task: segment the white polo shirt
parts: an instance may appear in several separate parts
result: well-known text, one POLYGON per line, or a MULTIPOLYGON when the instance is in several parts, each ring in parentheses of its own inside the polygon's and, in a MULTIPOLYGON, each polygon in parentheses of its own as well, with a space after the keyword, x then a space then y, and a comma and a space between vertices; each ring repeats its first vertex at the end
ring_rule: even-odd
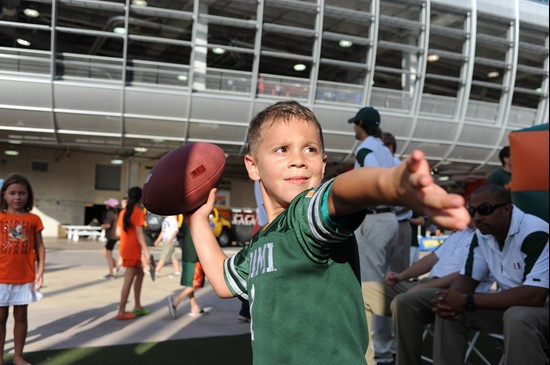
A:
POLYGON ((439 258, 436 263, 432 268, 429 275, 430 278, 435 277, 443 277, 456 272, 460 272, 463 268, 467 258, 470 245, 475 231, 468 227, 465 230, 453 232, 433 253, 439 258))
POLYGON ((369 135, 355 150, 356 161, 355 162, 355 168, 364 167, 392 167, 395 165, 393 156, 388 148, 383 143, 380 139, 369 135))
POLYGON ((510 225, 503 249, 501 250, 497 241, 492 235, 484 235, 477 231, 471 245, 466 263, 461 273, 479 281, 485 280, 490 274, 494 277, 501 291, 525 285, 549 289, 549 243, 548 238, 549 226, 547 222, 535 216, 525 213, 514 205, 510 225))
MULTIPOLYGON (((166 216, 162 223, 162 228, 163 236, 162 238, 163 242, 167 242, 171 235, 178 231, 178 220, 176 216, 166 216)), ((173 242, 177 242, 177 233, 174 237, 173 242)))
MULTIPOLYGON (((475 231, 468 227, 464 230, 455 232, 448 237, 433 253, 439 258, 436 263, 432 268, 429 274, 430 279, 431 278, 443 277, 456 272, 460 272, 464 267, 472 240, 475 234, 475 231)), ((482 293, 490 292, 495 279, 491 278, 481 281, 476 288, 475 292, 482 293)))

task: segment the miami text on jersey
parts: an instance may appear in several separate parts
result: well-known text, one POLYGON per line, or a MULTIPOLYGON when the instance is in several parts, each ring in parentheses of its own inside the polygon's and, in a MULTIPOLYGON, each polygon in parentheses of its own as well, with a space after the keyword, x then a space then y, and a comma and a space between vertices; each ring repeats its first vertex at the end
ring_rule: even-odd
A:
POLYGON ((274 246, 272 242, 269 242, 255 249, 250 252, 250 260, 249 277, 250 279, 256 277, 257 275, 276 271, 276 268, 274 267, 273 254, 273 248, 274 246))

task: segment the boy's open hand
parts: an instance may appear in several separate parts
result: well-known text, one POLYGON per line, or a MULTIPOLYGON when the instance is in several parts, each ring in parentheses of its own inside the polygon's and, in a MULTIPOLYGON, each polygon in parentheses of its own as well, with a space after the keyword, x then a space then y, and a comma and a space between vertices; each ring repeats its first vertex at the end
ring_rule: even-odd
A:
POLYGON ((456 194, 449 194, 442 188, 435 183, 430 173, 430 167, 421 150, 415 150, 410 157, 394 171, 401 176, 395 181, 399 181, 398 191, 399 201, 416 211, 429 215, 436 224, 442 226, 455 230, 464 230, 470 220, 470 216, 464 206, 465 202, 461 196, 456 194))

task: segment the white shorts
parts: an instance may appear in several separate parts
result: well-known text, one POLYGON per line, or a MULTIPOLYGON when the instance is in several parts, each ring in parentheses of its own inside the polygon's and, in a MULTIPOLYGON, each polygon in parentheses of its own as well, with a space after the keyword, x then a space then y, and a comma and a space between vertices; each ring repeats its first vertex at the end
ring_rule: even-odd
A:
POLYGON ((0 307, 14 306, 21 305, 27 305, 43 298, 43 294, 38 291, 33 290, 34 286, 34 283, 27 283, 23 284, 0 284, 0 307))

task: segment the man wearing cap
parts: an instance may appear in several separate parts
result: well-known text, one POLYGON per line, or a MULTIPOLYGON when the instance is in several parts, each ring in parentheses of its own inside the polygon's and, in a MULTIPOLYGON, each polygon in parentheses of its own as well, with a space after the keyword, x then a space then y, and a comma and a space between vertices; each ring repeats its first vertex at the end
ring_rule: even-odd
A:
POLYGON ((101 277, 106 280, 111 279, 115 279, 117 270, 118 270, 116 262, 113 257, 112 252, 116 243, 118 240, 116 233, 116 223, 118 218, 119 208, 119 201, 115 198, 110 198, 104 202, 107 211, 101 228, 105 230, 105 236, 107 241, 102 251, 102 255, 106 258, 108 266, 108 274, 101 277))
POLYGON ((502 187, 495 185, 486 185, 476 190, 470 197, 469 211, 478 229, 471 243, 468 257, 459 277, 452 282, 450 289, 438 291, 434 300, 436 317, 434 339, 434 364, 456 365, 463 364, 466 350, 468 329, 474 328, 479 330, 504 334, 505 364, 542 364, 547 363, 546 349, 548 345, 549 327, 548 295, 549 285, 549 224, 538 217, 523 212, 510 202, 510 194, 502 187), (495 293, 483 294, 473 293, 476 285, 491 275, 495 278, 500 290, 495 293))
MULTIPOLYGON (((378 206, 367 210, 365 218, 355 233, 358 244, 361 273, 361 281, 364 282, 384 280, 385 275, 388 268, 388 256, 391 243, 398 230, 398 222, 391 206, 378 206)), ((374 107, 364 107, 358 111, 356 115, 347 121, 353 124, 356 139, 361 141, 355 151, 355 168, 366 167, 394 167, 394 160, 392 154, 381 140, 382 132, 380 128, 380 115, 374 107)), ((367 319, 371 336, 366 356, 367 361, 369 365, 388 363, 393 362, 392 335, 392 325, 390 317, 373 316, 370 311, 366 311, 367 319)), ((363 298, 367 293, 363 289, 363 298)))

